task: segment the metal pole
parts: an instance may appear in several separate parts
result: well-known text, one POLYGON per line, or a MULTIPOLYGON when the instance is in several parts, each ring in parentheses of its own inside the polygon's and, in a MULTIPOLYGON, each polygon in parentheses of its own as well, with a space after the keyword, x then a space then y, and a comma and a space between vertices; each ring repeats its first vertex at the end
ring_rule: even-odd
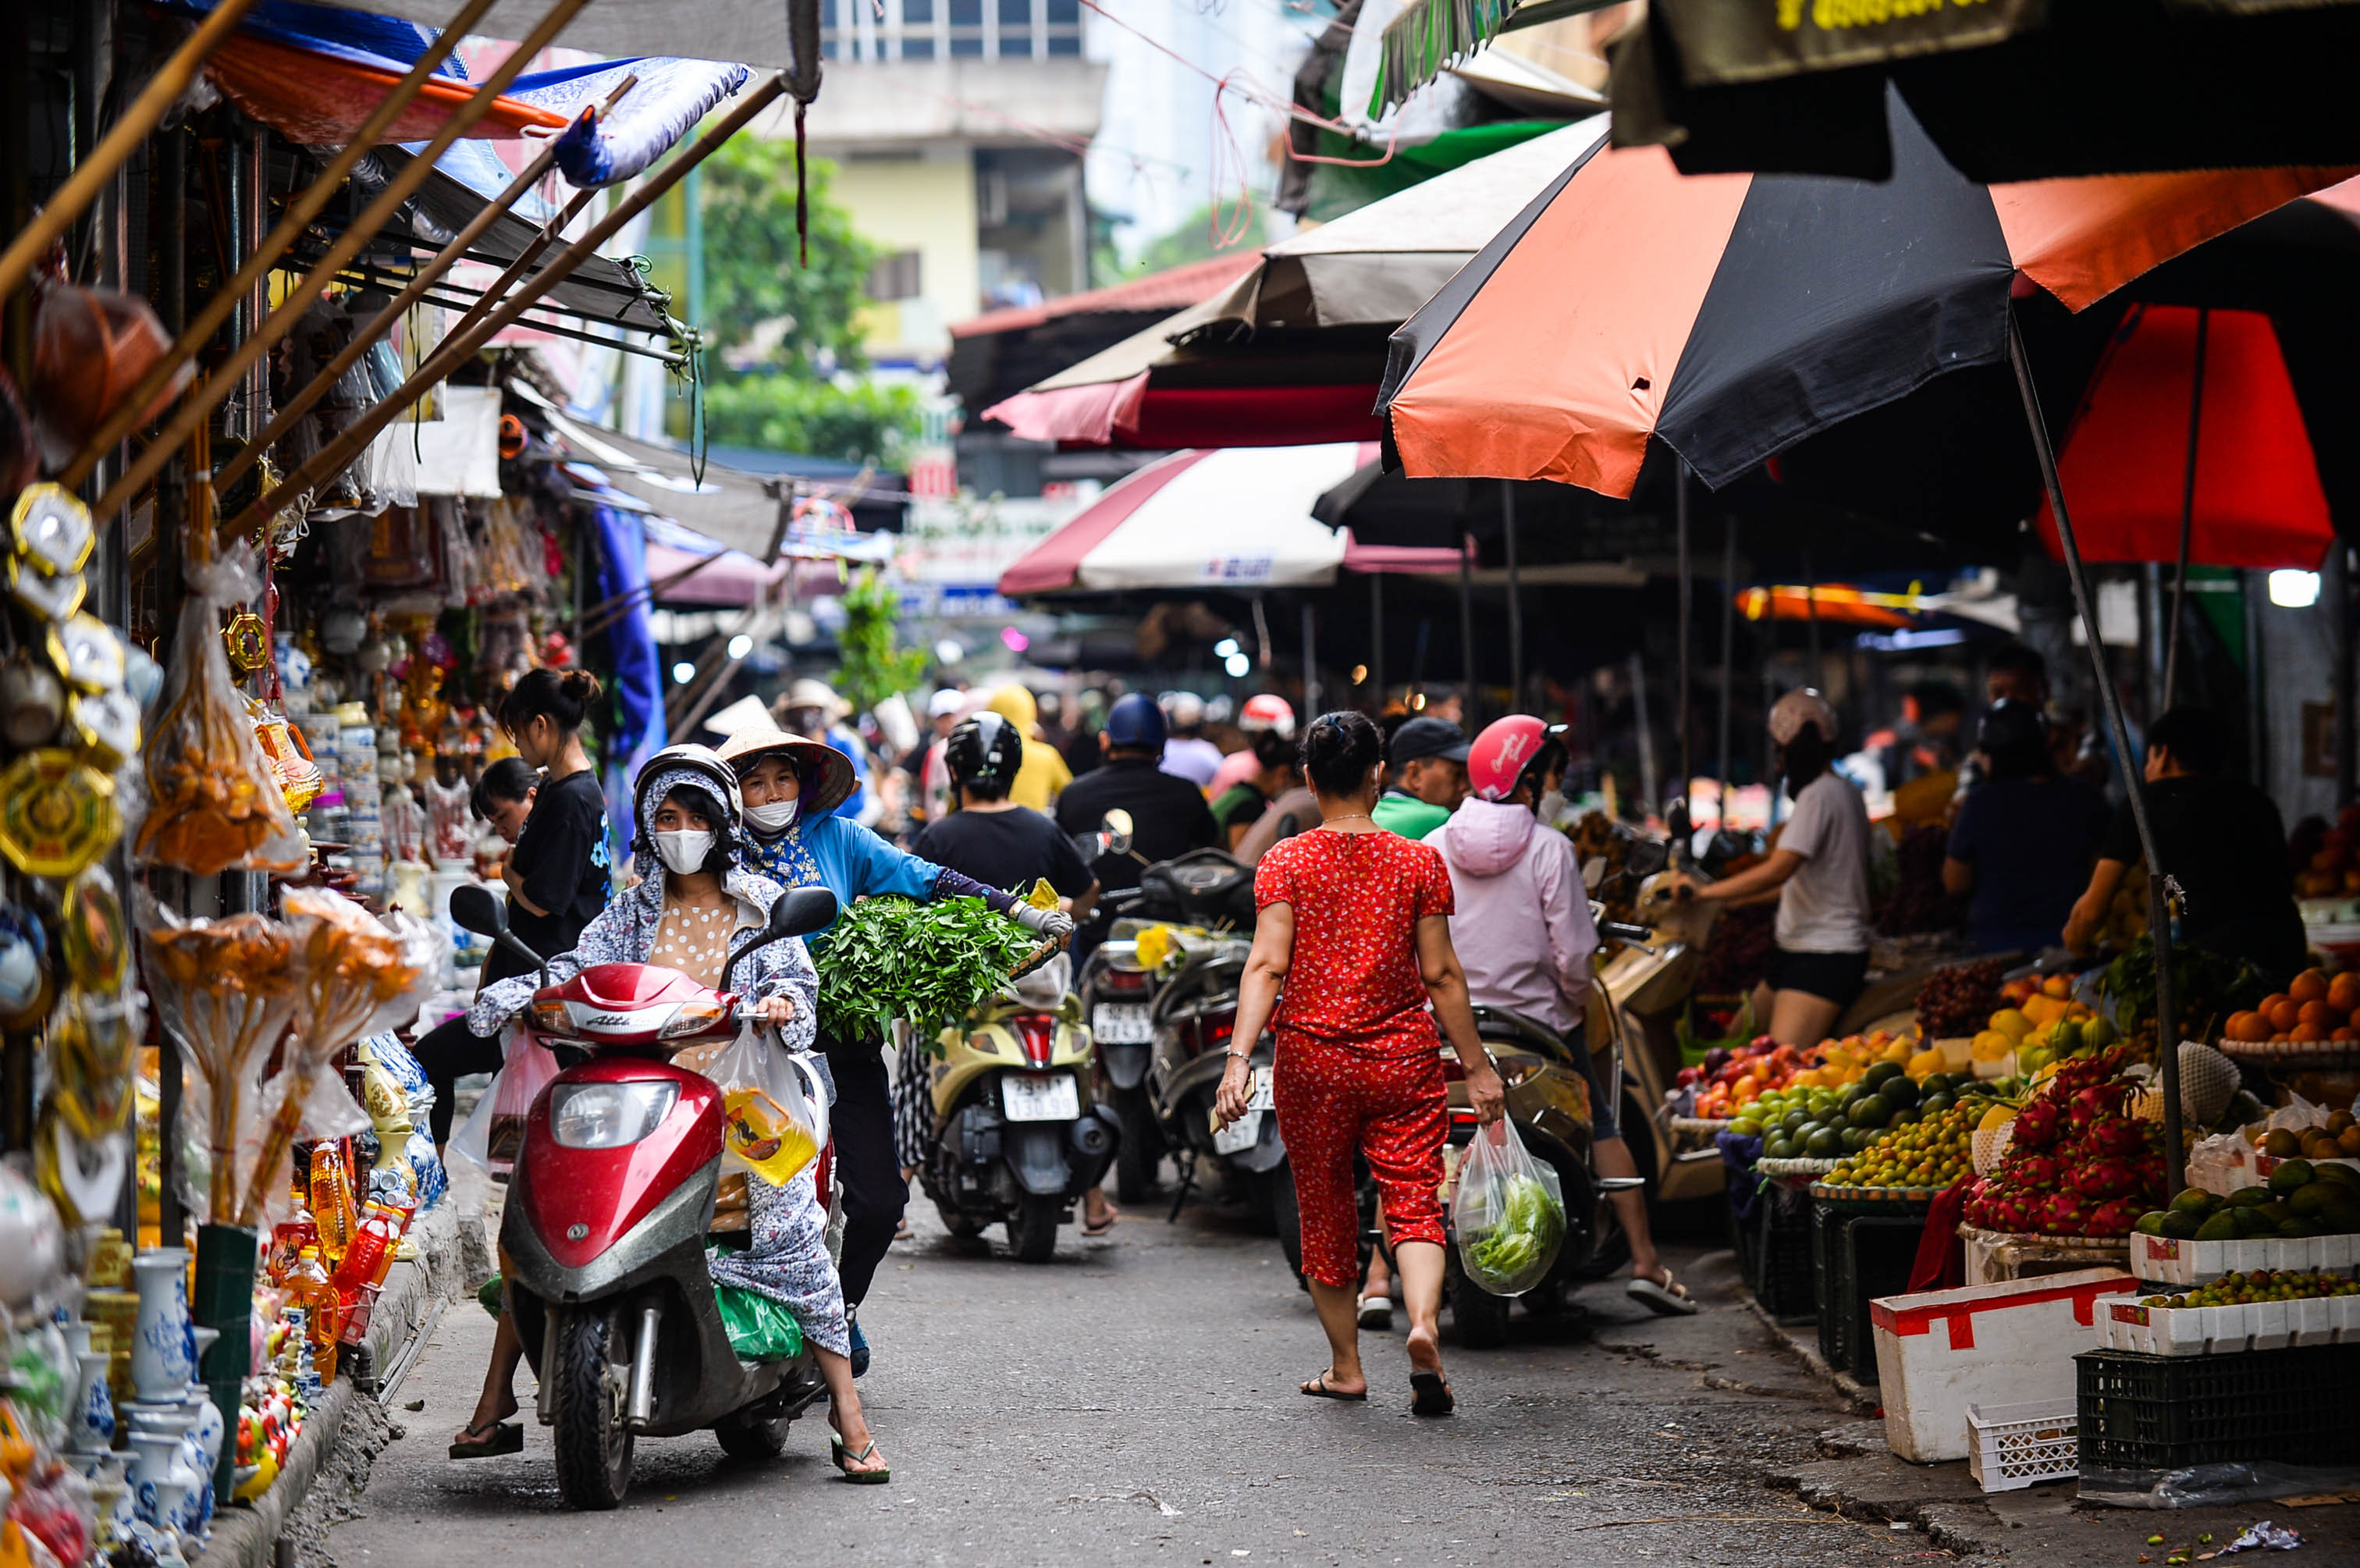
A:
POLYGON ((551 263, 519 286, 518 293, 455 342, 447 337, 424 365, 390 395, 269 493, 250 505, 237 521, 241 532, 341 468, 427 389, 444 378, 591 255, 604 243, 785 92, 783 73, 773 72, 754 87, 723 121, 703 135, 684 155, 671 159, 551 263))
POLYGON ((1520 711, 1524 699, 1524 657, 1515 507, 1515 481, 1502 480, 1502 521, 1507 587, 1508 626, 1512 693, 1508 711, 1520 711))
POLYGON ((1385 630, 1383 580, 1382 574, 1371 574, 1370 577, 1371 594, 1371 646, 1369 667, 1376 701, 1376 714, 1381 717, 1384 711, 1387 688, 1384 656, 1386 637, 1385 630))
POLYGON ((1676 472, 1676 503, 1677 606, 1677 638, 1675 714, 1677 729, 1676 754, 1679 769, 1677 794, 1684 807, 1688 804, 1693 774, 1690 743, 1690 640, 1692 635, 1689 489, 1688 464, 1682 459, 1676 472))
POLYGON ((2191 548, 2209 331, 2209 308, 2198 308, 2181 513, 2162 694, 2162 707, 2168 711, 2174 703, 2191 548))
MULTIPOLYGON (((113 447, 143 421, 147 411, 185 364, 196 357, 257 283, 282 263, 289 250, 339 189, 354 166, 373 148, 425 84, 439 63, 488 11, 495 0, 468 0, 443 32, 439 47, 426 48, 403 79, 392 88, 347 144, 328 160, 319 178, 290 198, 279 224, 258 244, 234 277, 224 282, 169 349, 142 378, 60 478, 69 488, 81 484, 100 454, 113 447)), ((561 0, 550 16, 577 8, 584 0, 561 0)), ((517 73, 503 69, 502 84, 517 73)), ((529 56, 515 61, 519 71, 529 56)))
POLYGON ((2269 789, 2266 687, 2264 682, 2262 634, 2260 609, 2263 573, 2248 568, 2241 573, 2241 606, 2245 629, 2246 714, 2250 782, 2266 794, 2269 789))
POLYGON ((1738 524, 1733 514, 1726 521, 1721 584, 1721 677, 1718 746, 1718 777, 1721 795, 1719 814, 1721 824, 1726 828, 1731 787, 1733 691, 1734 582, 1735 577, 1738 524))
POLYGON ((2166 1168, 2174 1196, 2185 1186, 2179 1072, 2180 1020, 2172 965, 2173 946, 2169 903, 2169 870, 2160 860, 2144 795, 2142 760, 2133 755, 2128 729, 2106 661, 2096 603, 2070 521, 2053 446, 2044 420, 2019 327, 2011 312, 2009 325, 2009 352, 2044 485, 2055 520, 2077 611, 2084 628, 2101 701, 2122 772, 2134 824, 2149 872, 2149 922, 2155 954, 2158 1003, 2158 1057, 2164 1103, 2166 1168))
POLYGON ((1316 616, 1313 605, 1306 597, 1300 608, 1304 696, 1306 718, 1322 711, 1322 693, 1317 659, 1316 616))
POLYGON ((1477 679, 1476 651, 1473 624, 1471 571, 1475 550, 1473 536, 1462 526, 1460 534, 1459 614, 1462 651, 1462 704, 1464 727, 1471 732, 1480 727, 1480 687, 1477 679))

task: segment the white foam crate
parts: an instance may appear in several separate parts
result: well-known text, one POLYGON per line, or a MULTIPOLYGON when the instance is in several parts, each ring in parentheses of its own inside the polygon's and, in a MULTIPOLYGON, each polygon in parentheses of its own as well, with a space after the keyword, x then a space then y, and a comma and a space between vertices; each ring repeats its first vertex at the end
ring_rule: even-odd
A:
POLYGON ((2200 1308, 2147 1307, 2135 1298, 2103 1303, 2100 1318, 2101 1337, 2106 1347, 2143 1354, 2168 1355, 2216 1354, 2360 1341, 2360 1295, 2200 1308))
POLYGON ((1969 1404, 1966 1409, 1971 1474, 1985 1494, 2005 1491, 2078 1477, 2078 1400, 2072 1398, 1994 1405, 1969 1404))
POLYGON ((2229 1273, 2257 1270, 2343 1271, 2360 1266, 2360 1235, 2340 1234, 2295 1239, 2273 1237, 2210 1242, 2134 1234, 2130 1238, 2129 1267, 2141 1280, 2183 1285, 2202 1285, 2229 1273))

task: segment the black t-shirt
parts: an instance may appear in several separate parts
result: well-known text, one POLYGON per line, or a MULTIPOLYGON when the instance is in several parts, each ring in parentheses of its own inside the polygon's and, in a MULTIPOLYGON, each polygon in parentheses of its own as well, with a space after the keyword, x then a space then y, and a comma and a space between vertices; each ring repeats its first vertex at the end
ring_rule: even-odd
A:
MULTIPOLYGON (((2270 797, 2243 782, 2210 775, 2183 775, 2147 784, 2145 792, 2150 823, 2165 869, 2178 881, 2185 895, 2180 929, 2184 938, 2220 952, 2246 959, 2281 982, 2303 967, 2306 939, 2296 904, 2282 819, 2270 797)), ((2128 805, 2118 806, 2100 852, 2103 859, 2136 864, 2144 857, 2128 805)))
MULTIPOLYGON (((553 784, 541 784, 509 861, 522 879, 524 896, 548 915, 531 915, 512 894, 508 902, 509 926, 519 938, 546 959, 574 949, 583 928, 604 908, 611 893, 613 862, 605 798, 594 770, 584 770, 553 784)), ((486 981, 528 972, 522 961, 496 950, 487 961, 486 981)))
POLYGON ((1136 888, 1143 868, 1202 848, 1218 847, 1225 842, 1200 790, 1188 780, 1163 772, 1153 759, 1120 759, 1079 776, 1061 793, 1056 803, 1057 824, 1069 835, 1098 830, 1108 811, 1120 808, 1131 816, 1134 829, 1131 853, 1101 858, 1095 869, 1102 887, 1110 892, 1136 888))
POLYGON ((1047 816, 1022 806, 1001 811, 962 809, 926 828, 912 847, 916 855, 996 888, 1024 895, 1037 879, 1045 878, 1059 895, 1072 898, 1088 891, 1094 879, 1068 838, 1047 816))

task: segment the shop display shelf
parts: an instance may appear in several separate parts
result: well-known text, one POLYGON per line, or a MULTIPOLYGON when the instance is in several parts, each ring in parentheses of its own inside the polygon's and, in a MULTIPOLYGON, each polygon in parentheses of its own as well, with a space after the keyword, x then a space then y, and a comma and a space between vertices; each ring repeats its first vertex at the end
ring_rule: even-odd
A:
POLYGON ((2076 1355, 2079 1463, 2081 1471, 2166 1471, 2209 1464, 2277 1462, 2318 1465, 2360 1463, 2360 1404, 2351 1394, 2360 1384, 2360 1344, 2344 1343, 2223 1355, 2158 1356, 2106 1349, 2076 1355))

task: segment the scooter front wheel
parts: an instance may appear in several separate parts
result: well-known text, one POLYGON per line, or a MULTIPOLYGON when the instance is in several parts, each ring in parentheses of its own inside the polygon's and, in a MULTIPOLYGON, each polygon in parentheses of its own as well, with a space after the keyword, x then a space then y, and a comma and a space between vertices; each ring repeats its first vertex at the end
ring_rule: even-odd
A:
POLYGON ((634 1462, 634 1435, 623 1425, 630 1373, 629 1350, 614 1307, 558 1309, 552 1367, 543 1369, 552 1385, 555 1466, 561 1493, 570 1508, 604 1510, 617 1508, 628 1491, 634 1462))

